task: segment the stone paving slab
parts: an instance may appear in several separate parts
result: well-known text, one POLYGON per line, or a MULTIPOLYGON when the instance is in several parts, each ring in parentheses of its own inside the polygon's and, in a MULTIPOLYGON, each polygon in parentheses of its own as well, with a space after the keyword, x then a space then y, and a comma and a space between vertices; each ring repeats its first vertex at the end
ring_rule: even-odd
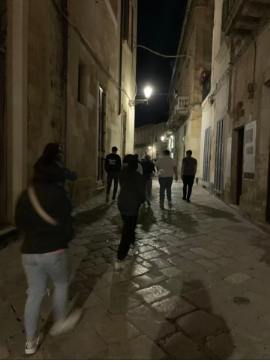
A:
MULTIPOLYGON (((70 293, 77 306, 83 308, 83 317, 73 332, 53 339, 48 334, 52 319, 51 297, 44 297, 38 326, 45 331, 45 339, 36 355, 27 359, 223 359, 270 359, 270 291, 269 287, 270 269, 270 237, 243 219, 233 211, 195 185, 190 205, 181 199, 181 182, 173 185, 173 207, 161 209, 158 204, 158 185, 154 180, 152 208, 142 207, 138 223, 137 236, 138 254, 128 257, 127 268, 115 274, 113 266, 121 233, 122 221, 115 201, 106 205, 104 196, 98 196, 76 210, 75 221, 77 233, 70 246, 69 252, 72 263, 70 293)), ((1 307, 0 324, 7 327, 0 330, 1 357, 9 354, 9 359, 25 359, 23 315, 27 285, 20 260, 20 242, 16 241, 0 251, 1 307)))

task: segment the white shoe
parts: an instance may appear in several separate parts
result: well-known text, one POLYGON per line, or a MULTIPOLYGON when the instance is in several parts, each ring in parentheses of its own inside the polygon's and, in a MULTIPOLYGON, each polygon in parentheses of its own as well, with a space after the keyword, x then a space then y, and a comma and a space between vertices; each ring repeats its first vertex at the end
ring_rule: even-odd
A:
POLYGON ((115 270, 117 271, 121 270, 125 268, 125 262, 121 261, 123 262, 117 262, 116 260, 114 267, 115 270))
POLYGON ((139 253, 139 250, 138 246, 134 245, 136 246, 133 246, 131 247, 129 252, 131 256, 133 256, 139 253))
POLYGON ((74 311, 63 321, 59 321, 54 324, 50 331, 50 334, 53 336, 59 335, 60 334, 65 333, 73 329, 81 318, 82 313, 81 309, 77 309, 79 310, 74 311))
POLYGON ((25 354, 30 355, 36 353, 38 349, 41 342, 41 337, 39 336, 33 341, 27 341, 25 345, 25 354))

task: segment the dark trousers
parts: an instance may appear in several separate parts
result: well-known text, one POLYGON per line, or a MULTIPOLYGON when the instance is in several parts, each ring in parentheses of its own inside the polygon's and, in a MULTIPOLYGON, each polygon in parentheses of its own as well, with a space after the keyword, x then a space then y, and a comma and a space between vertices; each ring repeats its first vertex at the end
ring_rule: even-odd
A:
POLYGON ((111 194, 110 193, 111 188, 112 184, 112 181, 114 181, 114 187, 113 194, 113 198, 115 198, 117 193, 119 177, 119 173, 117 172, 108 172, 107 177, 107 195, 111 194))
POLYGON ((117 256, 118 260, 124 260, 126 257, 130 248, 131 244, 135 244, 135 231, 137 223, 138 217, 138 215, 133 216, 121 215, 124 223, 123 225, 121 241, 118 249, 118 253, 117 256))
POLYGON ((188 201, 191 197, 192 189, 194 182, 195 176, 184 175, 183 178, 183 185, 184 183, 183 190, 183 196, 185 199, 186 197, 188 201))
POLYGON ((165 191, 166 189, 167 198, 170 203, 172 201, 171 190, 172 185, 173 181, 173 177, 161 177, 159 178, 160 190, 160 203, 164 203, 165 197, 165 191))
POLYGON ((145 183, 146 197, 146 201, 150 201, 152 193, 152 179, 151 177, 147 175, 143 175, 143 176, 145 183))

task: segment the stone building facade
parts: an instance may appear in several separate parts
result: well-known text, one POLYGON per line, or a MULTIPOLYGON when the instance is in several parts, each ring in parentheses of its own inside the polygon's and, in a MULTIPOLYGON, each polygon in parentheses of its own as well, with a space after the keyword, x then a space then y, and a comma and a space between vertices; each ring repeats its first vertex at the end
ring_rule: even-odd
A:
POLYGON ((190 149, 198 162, 198 176, 201 172, 200 155, 201 122, 202 112, 202 91, 201 78, 206 75, 211 69, 212 39, 213 15, 213 0, 189 0, 188 2, 177 54, 180 56, 175 63, 170 89, 169 103, 170 107, 169 118, 167 126, 169 138, 169 146, 178 164, 180 170, 183 157, 185 157, 185 152, 190 149))
POLYGON ((72 198, 78 203, 86 201, 91 195, 104 187, 103 157, 110 151, 112 146, 118 146, 120 156, 133 151, 134 131, 134 108, 131 104, 135 96, 136 60, 136 47, 134 41, 137 30, 137 0, 106 0, 98 1, 56 0, 2 0, 1 5, 1 63, 5 64, 5 72, 1 69, 1 81, 5 78, 5 88, 1 85, 0 96, 1 112, 0 117, 1 136, 5 141, 1 146, 1 186, 0 190, 1 206, 0 224, 12 223, 15 203, 19 193, 26 187, 32 175, 33 166, 47 142, 59 142, 64 151, 66 166, 78 172, 78 182, 70 187, 72 198))
POLYGON ((261 224, 270 221, 270 159, 269 155, 270 143, 270 38, 270 2, 262 0, 255 1, 245 0, 237 0, 233 2, 215 0, 215 7, 213 38, 213 47, 211 87, 210 91, 203 103, 202 129, 201 136, 201 164, 203 164, 202 185, 224 201, 237 207, 243 216, 253 221, 261 224))
POLYGON ((147 154, 153 159, 157 159, 163 156, 163 151, 167 149, 168 145, 168 141, 166 131, 166 122, 155 124, 149 124, 141 127, 135 128, 134 149, 134 153, 139 155, 140 158, 143 158, 147 154))

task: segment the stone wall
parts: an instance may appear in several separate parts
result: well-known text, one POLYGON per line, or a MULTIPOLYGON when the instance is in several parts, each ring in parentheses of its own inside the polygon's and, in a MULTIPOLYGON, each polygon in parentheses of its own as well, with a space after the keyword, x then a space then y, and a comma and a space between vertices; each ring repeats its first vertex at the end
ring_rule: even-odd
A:
MULTIPOLYGON (((44 147, 49 142, 59 142, 65 152, 65 160, 68 167, 78 172, 78 182, 68 185, 73 200, 79 203, 86 200, 99 189, 103 189, 105 178, 105 173, 99 183, 97 182, 98 164, 98 132, 99 88, 105 93, 104 123, 104 146, 99 156, 105 157, 111 150, 112 146, 117 146, 122 157, 124 153, 133 152, 134 127, 134 107, 129 106, 129 100, 133 100, 135 93, 136 63, 136 49, 131 49, 127 42, 123 40, 122 55, 122 92, 119 92, 120 59, 121 25, 121 1, 83 1, 72 0, 68 1, 68 14, 70 21, 66 35, 65 21, 61 10, 65 10, 62 1, 56 0, 57 10, 52 1, 34 0, 29 0, 28 31, 28 154, 27 162, 28 168, 28 181, 31 177, 33 166, 44 147), (124 128, 124 114, 126 114, 126 125, 124 128), (126 135, 126 140, 124 145, 124 131, 126 135)), ((137 0, 132 0, 134 15, 134 22, 133 36, 136 36, 137 26, 137 0)))
MULTIPOLYGON (((37 159, 41 154, 44 147, 48 142, 57 142, 65 147, 65 95, 64 93, 65 83, 63 63, 64 56, 63 51, 63 23, 51 1, 35 0, 29 0, 28 29, 28 139, 28 155, 27 159, 28 173, 28 180, 32 177, 33 171, 33 166, 37 159)), ((56 2, 61 6, 61 0, 56 2)))
MULTIPOLYGON (((188 114, 185 121, 179 121, 174 132, 175 140, 175 158, 177 161, 179 170, 181 168, 182 160, 185 156, 185 151, 192 150, 194 156, 198 162, 198 168, 197 175, 201 178, 201 160, 200 153, 201 149, 200 145, 201 139, 201 117, 202 87, 200 83, 200 79, 201 75, 204 70, 210 70, 211 66, 211 59, 212 51, 211 47, 212 41, 213 11, 213 1, 208 1, 200 2, 194 1, 190 13, 180 49, 180 54, 188 54, 193 56, 184 58, 177 62, 177 65, 172 83, 172 89, 177 89, 179 96, 189 96, 189 103, 188 114)), ((170 114, 172 114, 176 102, 172 97, 170 100, 170 114)))

